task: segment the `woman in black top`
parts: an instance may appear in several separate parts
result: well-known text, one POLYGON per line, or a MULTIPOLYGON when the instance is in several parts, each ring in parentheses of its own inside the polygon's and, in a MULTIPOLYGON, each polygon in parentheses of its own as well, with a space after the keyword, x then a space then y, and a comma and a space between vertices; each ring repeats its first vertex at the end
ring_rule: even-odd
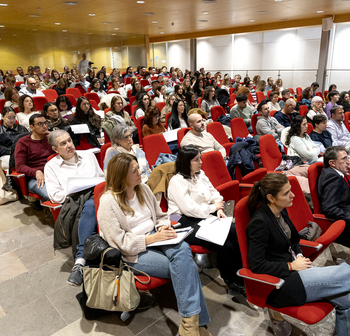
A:
POLYGON ((59 129, 66 129, 68 125, 67 121, 62 119, 60 112, 54 102, 49 102, 44 104, 42 112, 42 115, 46 118, 47 122, 48 131, 53 131, 59 129))
POLYGON ((107 77, 105 72, 101 70, 97 73, 96 78, 98 78, 100 82, 101 88, 103 91, 107 92, 108 88, 107 77))
POLYGON ((90 84, 95 77, 95 71, 93 69, 89 69, 88 72, 88 74, 85 79, 86 79, 86 81, 90 82, 90 84))
POLYGON ((54 88, 57 93, 59 96, 63 94, 66 94, 66 90, 68 87, 68 83, 66 79, 62 78, 58 81, 58 82, 56 87, 54 88))
POLYGON ((345 91, 344 91, 342 92, 341 92, 339 100, 337 103, 337 105, 339 105, 343 106, 344 110, 344 112, 346 112, 350 111, 349 96, 350 98, 349 92, 345 91))
POLYGON ((272 173, 267 175, 260 181, 255 183, 248 199, 248 208, 252 217, 248 225, 246 232, 248 251, 248 259, 251 270, 255 273, 267 274, 281 278, 285 281, 280 289, 274 289, 268 297, 267 302, 275 307, 300 306, 307 302, 328 301, 335 305, 336 313, 336 335, 350 335, 350 300, 349 296, 350 288, 350 266, 345 263, 337 266, 321 267, 312 267, 309 258, 304 258, 299 242, 299 236, 297 231, 290 219, 285 208, 292 205, 294 196, 288 178, 283 174, 272 173))
POLYGON ((195 83, 193 89, 194 93, 196 94, 197 98, 201 98, 204 91, 204 84, 203 79, 199 78, 198 78, 195 83))

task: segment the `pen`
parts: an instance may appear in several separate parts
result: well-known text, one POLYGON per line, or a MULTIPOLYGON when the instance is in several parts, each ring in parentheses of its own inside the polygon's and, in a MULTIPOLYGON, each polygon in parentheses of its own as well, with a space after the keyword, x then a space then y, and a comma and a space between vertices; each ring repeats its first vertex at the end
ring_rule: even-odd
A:
POLYGON ((174 231, 176 231, 176 233, 184 232, 188 232, 190 230, 188 229, 179 229, 174 231))

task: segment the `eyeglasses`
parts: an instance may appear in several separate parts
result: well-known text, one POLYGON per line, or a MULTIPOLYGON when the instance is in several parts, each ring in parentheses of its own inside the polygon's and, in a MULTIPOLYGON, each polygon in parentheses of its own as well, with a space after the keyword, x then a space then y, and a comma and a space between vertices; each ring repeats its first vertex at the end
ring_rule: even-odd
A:
POLYGON ((125 135, 124 138, 124 140, 129 140, 127 139, 132 138, 132 134, 128 134, 130 135, 125 135))
POLYGON ((81 105, 90 106, 90 103, 86 102, 85 103, 81 103, 83 104, 81 105))
POLYGON ((40 122, 35 125, 35 126, 44 127, 42 126, 47 126, 48 124, 48 122, 40 122))
POLYGON ((33 83, 29 83, 28 81, 28 85, 35 85, 36 83, 37 82, 33 83))
POLYGON ((56 108, 52 108, 54 109, 47 110, 47 112, 55 112, 59 109, 56 108))
POLYGON ((6 119, 9 120, 16 120, 16 117, 8 117, 7 115, 6 119))

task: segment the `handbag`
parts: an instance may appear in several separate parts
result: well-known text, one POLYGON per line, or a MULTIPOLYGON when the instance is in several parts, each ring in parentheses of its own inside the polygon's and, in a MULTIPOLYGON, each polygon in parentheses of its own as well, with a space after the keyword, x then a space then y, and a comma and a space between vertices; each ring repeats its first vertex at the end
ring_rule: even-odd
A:
POLYGON ((86 260, 93 260, 99 256, 100 256, 103 251, 109 247, 109 244, 98 234, 94 234, 86 239, 84 243, 84 247, 83 258, 86 260))
POLYGON ((101 309, 111 311, 131 311, 136 309, 140 301, 140 295, 136 287, 135 279, 143 284, 149 283, 150 279, 149 275, 134 268, 128 265, 121 260, 118 268, 103 264, 105 254, 112 248, 107 248, 101 255, 101 262, 98 268, 96 267, 83 267, 84 286, 87 297, 86 305, 91 308, 101 309), (144 282, 139 280, 132 271, 132 269, 148 277, 148 281, 144 282), (104 267, 110 269, 105 271, 104 267))
POLYGON ((317 223, 310 221, 309 221, 306 227, 300 231, 299 232, 300 239, 301 238, 305 240, 314 241, 318 239, 321 236, 322 230, 317 223))

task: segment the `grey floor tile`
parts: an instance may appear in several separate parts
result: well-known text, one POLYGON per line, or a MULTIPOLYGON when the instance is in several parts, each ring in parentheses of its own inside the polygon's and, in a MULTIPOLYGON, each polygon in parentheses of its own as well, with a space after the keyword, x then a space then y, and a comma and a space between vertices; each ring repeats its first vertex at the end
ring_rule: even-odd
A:
POLYGON ((0 319, 0 331, 1 335, 22 336, 24 335, 29 336, 46 336, 51 335, 67 325, 60 315, 47 298, 44 297, 28 304, 24 305, 25 300, 23 301, 19 308, 6 315, 0 319))
POLYGON ((13 251, 9 252, 1 255, 0 260, 0 283, 7 280, 12 278, 27 271, 25 267, 21 262, 13 251))
POLYGON ((67 284, 67 285, 59 289, 54 292, 47 295, 47 296, 50 301, 59 312, 67 323, 70 324, 82 317, 82 312, 79 303, 75 296, 82 291, 82 287, 74 287, 67 284))
POLYGON ((28 304, 36 300, 65 286, 67 277, 70 271, 70 267, 60 258, 59 258, 48 263, 13 278, 0 283, 0 305, 6 314, 7 314, 21 307, 24 303, 28 304))
POLYGON ((0 233, 0 255, 11 251, 28 245, 38 241, 42 239, 39 235, 33 228, 32 226, 24 226, 26 227, 21 227, 8 231, 0 233))
POLYGON ((178 330, 178 326, 170 319, 166 316, 165 316, 160 319, 141 332, 142 333, 136 334, 139 336, 153 336, 157 335, 168 336, 172 336, 177 335, 178 330))

